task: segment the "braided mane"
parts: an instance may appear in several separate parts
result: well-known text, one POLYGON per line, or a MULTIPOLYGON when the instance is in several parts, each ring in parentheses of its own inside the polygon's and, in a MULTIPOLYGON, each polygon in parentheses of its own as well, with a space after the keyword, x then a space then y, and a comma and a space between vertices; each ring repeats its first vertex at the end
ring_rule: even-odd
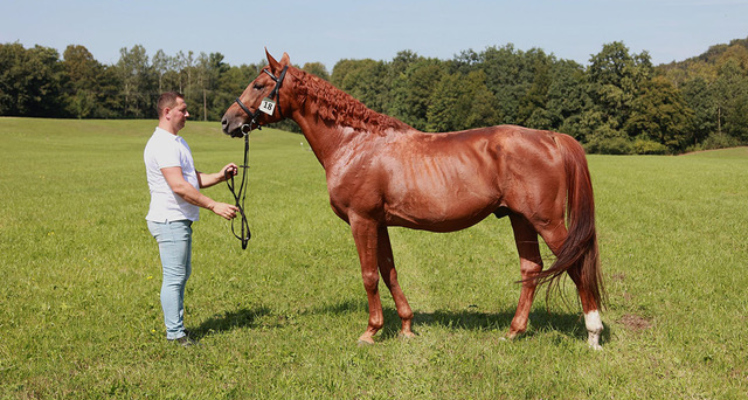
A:
POLYGON ((296 81, 295 89, 297 100, 302 107, 306 107, 312 114, 316 114, 320 119, 328 123, 349 127, 359 131, 368 131, 382 135, 386 129, 405 130, 411 130, 410 126, 395 118, 379 113, 368 108, 358 100, 324 80, 306 72, 295 68, 289 71, 296 81))

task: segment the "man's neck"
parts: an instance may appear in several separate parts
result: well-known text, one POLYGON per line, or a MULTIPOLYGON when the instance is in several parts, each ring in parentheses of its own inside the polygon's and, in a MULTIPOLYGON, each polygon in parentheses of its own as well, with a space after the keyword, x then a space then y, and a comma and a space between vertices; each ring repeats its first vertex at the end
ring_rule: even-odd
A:
POLYGON ((160 122, 158 126, 161 129, 173 135, 177 136, 177 132, 174 132, 172 127, 170 124, 166 123, 160 122))

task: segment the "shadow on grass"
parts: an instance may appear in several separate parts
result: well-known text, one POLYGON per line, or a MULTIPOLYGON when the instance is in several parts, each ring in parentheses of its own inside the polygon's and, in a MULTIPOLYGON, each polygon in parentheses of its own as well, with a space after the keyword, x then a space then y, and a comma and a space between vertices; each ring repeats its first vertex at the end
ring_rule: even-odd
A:
MULTIPOLYGON (((510 309, 495 313, 482 312, 471 309, 464 310, 438 310, 430 312, 421 312, 414 309, 413 331, 418 335, 420 326, 432 326, 454 331, 464 330, 471 331, 498 331, 497 339, 504 336, 507 331, 516 310, 510 309)), ((554 332, 570 338, 586 341, 587 333, 581 313, 559 312, 550 313, 540 310, 529 313, 530 325, 523 337, 532 337, 544 332, 554 332)), ((204 321, 199 327, 191 331, 192 336, 198 340, 211 334, 244 328, 255 328, 258 320, 273 313, 266 306, 255 309, 243 309, 227 312, 204 321)), ((369 311, 367 301, 347 300, 333 304, 304 311, 301 315, 327 314, 340 315, 369 311)), ((386 306, 383 309, 385 324, 379 336, 380 340, 390 340, 398 337, 401 321, 395 308, 386 306)), ((610 340, 610 326, 605 323, 602 340, 603 344, 610 340)), ((357 321, 347 318, 352 323, 360 323, 364 328, 367 319, 357 321)))
POLYGON ((212 317, 203 322, 200 326, 191 330, 191 335, 197 340, 214 333, 222 332, 244 328, 252 328, 256 326, 256 320, 271 313, 267 307, 261 307, 257 309, 251 309, 244 308, 239 310, 223 312, 223 314, 212 317))
MULTIPOLYGON (((496 313, 487 313, 472 309, 460 310, 438 310, 430 312, 420 312, 414 309, 413 331, 418 335, 418 326, 433 326, 445 328, 449 330, 486 331, 499 331, 502 338, 508 331, 516 310, 512 308, 496 313)), ((558 312, 549 313, 543 310, 536 310, 529 314, 530 323, 524 337, 532 337, 540 333, 552 331, 570 338, 587 341, 587 334, 582 313, 558 312)), ((398 337, 401 326, 401 321, 395 308, 385 306, 383 309, 385 324, 379 336, 383 341, 398 337)), ((350 300, 322 308, 314 311, 322 313, 342 314, 364 310, 368 311, 368 304, 364 301, 350 301, 350 300)), ((604 324, 602 343, 608 342, 610 337, 610 325, 604 324)), ((361 323, 366 324, 365 318, 361 323)))

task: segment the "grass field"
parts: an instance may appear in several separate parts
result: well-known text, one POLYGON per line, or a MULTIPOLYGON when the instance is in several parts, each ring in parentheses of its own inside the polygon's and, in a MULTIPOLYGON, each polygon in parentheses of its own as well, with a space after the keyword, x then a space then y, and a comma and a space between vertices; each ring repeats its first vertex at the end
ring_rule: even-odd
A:
MULTIPOLYGON (((562 286, 562 295, 536 299, 528 333, 511 343, 499 340, 508 329, 519 295, 519 265, 508 220, 491 218, 470 229, 447 235, 391 228, 391 235, 401 283, 415 313, 415 340, 398 339, 399 322, 391 298, 382 284, 386 323, 374 346, 358 346, 356 340, 365 328, 368 314, 356 252, 347 226, 330 211, 323 170, 301 136, 268 129, 252 134, 250 190, 247 205, 253 237, 246 252, 230 234, 228 223, 206 211, 195 227, 193 273, 186 292, 187 324, 203 345, 187 349, 166 344, 159 301, 160 271, 156 242, 149 236, 144 219, 149 199, 141 153, 156 121, 89 121, 0 118, 0 399, 71 398, 184 399, 746 399, 748 391, 748 239, 748 151, 744 148, 675 157, 589 157, 596 197, 599 239, 609 300, 601 352, 589 351, 579 305, 569 279, 562 286)), ((242 141, 222 136, 219 123, 190 122, 182 133, 190 144, 199 170, 214 172, 229 161, 241 162, 242 141)), ((229 202, 229 191, 222 185, 205 191, 210 197, 229 202)))

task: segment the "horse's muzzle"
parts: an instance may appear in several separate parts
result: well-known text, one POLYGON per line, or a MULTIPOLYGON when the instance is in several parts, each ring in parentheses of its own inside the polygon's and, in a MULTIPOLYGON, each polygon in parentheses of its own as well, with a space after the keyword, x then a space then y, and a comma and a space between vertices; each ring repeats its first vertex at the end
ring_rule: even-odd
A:
POLYGON ((239 138, 244 136, 244 130, 247 129, 248 131, 248 124, 237 125, 239 124, 232 124, 228 117, 224 115, 221 122, 222 126, 222 130, 224 134, 234 137, 239 138))

